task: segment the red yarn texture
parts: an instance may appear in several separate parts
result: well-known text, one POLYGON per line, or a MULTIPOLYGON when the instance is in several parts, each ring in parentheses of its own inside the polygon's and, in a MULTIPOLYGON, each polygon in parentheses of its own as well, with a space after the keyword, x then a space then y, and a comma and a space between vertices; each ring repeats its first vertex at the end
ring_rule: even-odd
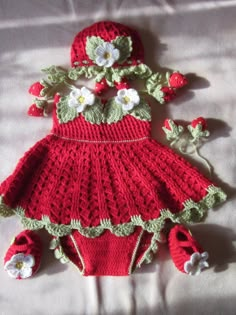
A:
POLYGON ((169 236, 169 248, 172 259, 175 265, 180 271, 185 272, 184 267, 184 263, 189 260, 192 254, 196 252, 202 253, 204 251, 203 250, 197 242, 190 234, 188 230, 184 226, 180 225, 176 225, 175 227, 171 229, 169 236))
POLYGON ((25 211, 26 217, 41 220, 44 215, 48 216, 53 223, 62 224, 70 224, 72 219, 80 220, 82 225, 88 227, 99 225, 102 219, 110 219, 113 224, 128 223, 133 215, 140 215, 143 220, 148 220, 158 218, 161 209, 169 208, 173 212, 180 212, 183 208, 183 202, 191 198, 196 202, 202 199, 206 194, 206 189, 211 183, 184 159, 176 154, 170 149, 150 138, 150 123, 138 120, 128 114, 122 121, 110 125, 106 124, 96 125, 85 121, 82 115, 67 124, 59 124, 54 114, 53 135, 49 135, 34 145, 23 157, 19 162, 13 174, 6 179, 0 187, 0 193, 4 195, 4 201, 11 207, 21 206, 25 211))
POLYGON ((70 236, 61 237, 61 244, 65 253, 70 259, 80 270, 83 274, 85 276, 93 275, 98 276, 108 275, 123 276, 129 275, 135 268, 150 244, 152 233, 144 232, 141 239, 141 245, 136 253, 135 258, 132 263, 132 258, 138 238, 142 230, 142 227, 136 227, 135 231, 131 235, 124 237, 117 237, 109 231, 105 231, 100 237, 94 238, 87 238, 76 231, 72 233, 72 235, 79 249, 82 258, 85 263, 85 267, 83 271, 83 263, 80 258, 72 241, 70 236))
POLYGON ((26 255, 31 255, 33 256, 35 260, 35 264, 32 268, 32 275, 36 273, 40 266, 41 259, 42 255, 42 243, 40 237, 34 232, 29 230, 25 230, 19 234, 15 238, 13 243, 9 248, 4 258, 4 264, 11 259, 12 256, 17 254, 22 253, 26 255))
MULTIPOLYGON (((110 42, 118 36, 130 36, 133 44, 132 48, 131 56, 121 65, 124 66, 130 66, 139 64, 144 62, 144 51, 142 43, 139 36, 137 32, 129 27, 122 24, 108 21, 101 21, 90 26, 79 32, 74 39, 71 49, 71 65, 76 67, 83 66, 89 66, 94 65, 93 61, 89 59, 86 53, 86 43, 87 37, 93 36, 97 36, 101 37, 104 41, 110 42), (81 64, 75 66, 73 62, 78 62, 81 64), (87 64, 83 63, 83 61, 87 61, 87 64), (131 61, 131 63, 127 63, 127 61, 131 61)), ((116 63, 112 66, 114 67, 121 66, 116 63)))

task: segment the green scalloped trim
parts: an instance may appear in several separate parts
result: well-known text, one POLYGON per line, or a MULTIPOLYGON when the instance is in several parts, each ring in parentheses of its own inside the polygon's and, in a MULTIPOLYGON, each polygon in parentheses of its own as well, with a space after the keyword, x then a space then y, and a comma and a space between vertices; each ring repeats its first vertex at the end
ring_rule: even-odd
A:
POLYGON ((156 219, 145 221, 139 216, 132 216, 130 222, 116 225, 113 225, 109 219, 102 220, 99 226, 93 227, 83 227, 80 221, 72 219, 69 225, 51 223, 49 217, 43 216, 42 220, 37 220, 25 217, 24 210, 20 207, 13 209, 14 213, 21 217, 21 221, 25 228, 32 230, 36 230, 44 228, 52 235, 55 236, 60 237, 71 234, 71 230, 78 230, 79 233, 87 237, 92 238, 99 237, 106 229, 117 236, 126 236, 132 234, 136 226, 140 226, 149 233, 155 233, 155 240, 161 240, 160 232, 164 227, 166 219, 170 219, 173 223, 188 224, 201 221, 204 217, 206 215, 207 209, 211 208, 215 205, 226 200, 226 194, 219 188, 212 185, 207 188, 208 194, 199 202, 197 203, 190 199, 185 201, 183 211, 177 213, 173 213, 168 209, 164 209, 160 211, 160 217, 156 219))
POLYGON ((85 76, 86 78, 90 78, 95 77, 95 81, 98 82, 105 78, 109 86, 113 87, 114 85, 114 81, 119 82, 125 77, 129 79, 134 79, 136 78, 141 79, 145 79, 151 76, 152 72, 150 68, 146 65, 145 64, 142 64, 135 66, 111 68, 106 68, 98 66, 85 66, 73 68, 72 69, 68 71, 68 77, 72 80, 78 80, 81 76, 85 76))

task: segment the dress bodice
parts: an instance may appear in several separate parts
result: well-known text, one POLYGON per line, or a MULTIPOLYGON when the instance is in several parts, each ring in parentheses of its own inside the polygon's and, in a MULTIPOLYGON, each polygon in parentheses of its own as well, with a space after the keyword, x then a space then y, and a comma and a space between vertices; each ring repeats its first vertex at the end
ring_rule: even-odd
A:
POLYGON ((51 133, 57 136, 72 139, 90 141, 126 141, 145 138, 150 137, 151 130, 150 121, 146 120, 140 120, 129 114, 125 115, 122 119, 116 122, 110 123, 102 123, 98 124, 87 121, 84 116, 80 114, 80 115, 71 121, 64 123, 60 123, 57 113, 56 107, 53 112, 53 127, 51 133))

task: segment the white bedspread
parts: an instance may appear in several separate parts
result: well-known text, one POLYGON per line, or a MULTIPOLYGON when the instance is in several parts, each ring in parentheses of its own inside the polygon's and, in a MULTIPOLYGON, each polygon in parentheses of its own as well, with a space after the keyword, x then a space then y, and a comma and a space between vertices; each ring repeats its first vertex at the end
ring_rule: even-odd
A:
MULTIPOLYGON (((41 233, 45 243, 44 254, 40 271, 34 278, 24 281, 13 281, 0 267, 0 315, 25 315, 126 314, 177 314, 182 315, 215 314, 236 314, 236 204, 235 200, 236 186, 236 128, 236 87, 235 83, 236 63, 236 1, 230 0, 223 1, 127 0, 100 1, 52 0, 45 1, 35 0, 11 0, 0 2, 0 182, 12 172, 18 160, 28 148, 48 133, 51 127, 51 118, 41 119, 27 116, 26 112, 33 99, 27 92, 29 86, 42 77, 40 69, 53 64, 65 66, 70 65, 70 45, 77 32, 96 21, 108 19, 129 25, 139 30, 145 46, 147 64, 157 70, 159 66, 179 70, 187 75, 190 82, 189 86, 173 103, 163 106, 156 104, 153 115, 153 131, 155 138, 165 142, 161 127, 166 117, 188 122, 199 116, 207 117, 211 134, 210 140, 202 147, 201 152, 214 166, 213 180, 224 189, 228 196, 227 202, 213 210, 210 210, 206 222, 193 226, 193 232, 201 244, 210 254, 210 268, 197 277, 193 277, 182 274, 175 268, 169 256, 168 249, 164 246, 159 254, 159 258, 129 277, 82 277, 72 265, 61 265, 47 249, 48 237, 46 233, 41 233)), ((22 228, 18 218, 0 219, 0 253, 1 263, 11 240, 22 228)), ((204 165, 194 162, 205 173, 204 165)))

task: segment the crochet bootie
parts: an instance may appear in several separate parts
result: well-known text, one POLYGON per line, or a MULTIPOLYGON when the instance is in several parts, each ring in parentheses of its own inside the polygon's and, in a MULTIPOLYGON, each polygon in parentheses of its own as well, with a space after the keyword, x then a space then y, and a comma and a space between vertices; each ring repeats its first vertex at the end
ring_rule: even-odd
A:
POLYGON ((35 274, 38 270, 40 265, 42 253, 42 245, 41 240, 38 235, 33 232, 29 230, 25 230, 15 237, 5 256, 4 261, 4 268, 7 272, 10 277, 17 279, 25 279, 30 277, 35 274))
POLYGON ((181 271, 190 275, 196 275, 200 274, 203 269, 210 267, 207 261, 208 257, 208 253, 203 251, 203 250, 197 242, 190 233, 190 231, 181 225, 177 225, 171 229, 169 236, 169 248, 171 256, 176 267, 181 271))

